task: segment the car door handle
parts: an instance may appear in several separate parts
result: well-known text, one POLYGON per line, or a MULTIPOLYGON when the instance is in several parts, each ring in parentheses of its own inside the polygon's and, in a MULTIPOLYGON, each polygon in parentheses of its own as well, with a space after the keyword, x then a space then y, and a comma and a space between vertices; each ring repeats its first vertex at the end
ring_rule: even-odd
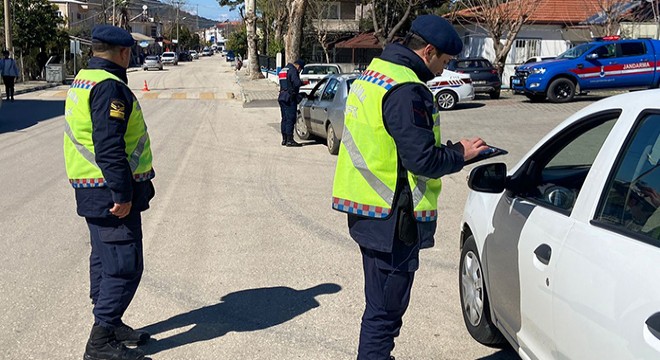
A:
POLYGON ((536 248, 534 252, 534 253, 539 261, 545 265, 548 265, 551 258, 552 250, 550 246, 546 244, 542 244, 536 248))
POLYGON ((651 334, 657 338, 660 339, 660 312, 658 312, 653 315, 646 320, 646 325, 651 334))

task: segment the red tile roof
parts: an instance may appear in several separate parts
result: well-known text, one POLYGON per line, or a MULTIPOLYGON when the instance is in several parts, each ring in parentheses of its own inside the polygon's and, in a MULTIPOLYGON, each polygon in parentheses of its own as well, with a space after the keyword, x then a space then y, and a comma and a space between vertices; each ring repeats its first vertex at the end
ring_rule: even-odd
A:
MULTIPOLYGON (((538 1, 538 5, 534 11, 529 16, 528 22, 538 24, 549 24, 570 25, 577 24, 584 21, 601 10, 601 4, 605 4, 609 2, 628 2, 625 0, 531 0, 532 1, 538 1)), ((516 11, 528 6, 522 4, 528 4, 530 0, 513 0, 513 1, 499 5, 498 10, 516 17, 516 11)), ((472 8, 457 12, 457 20, 460 21, 463 19, 468 20, 475 17, 472 8)))

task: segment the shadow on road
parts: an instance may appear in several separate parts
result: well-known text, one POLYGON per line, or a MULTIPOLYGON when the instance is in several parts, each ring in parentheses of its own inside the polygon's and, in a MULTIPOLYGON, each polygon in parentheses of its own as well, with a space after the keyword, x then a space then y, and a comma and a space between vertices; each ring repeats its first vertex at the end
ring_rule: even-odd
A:
POLYGON ((218 304, 206 306, 162 321, 148 326, 142 329, 154 335, 181 328, 192 326, 189 330, 160 339, 153 339, 141 349, 150 355, 181 346, 220 337, 232 331, 238 332, 257 331, 281 324, 294 318, 320 305, 314 297, 321 295, 336 293, 342 289, 338 284, 326 283, 304 290, 297 290, 287 287, 278 287, 251 289, 236 292, 223 296, 218 304))
POLYGON ((493 354, 481 357, 474 360, 520 360, 520 357, 512 347, 507 345, 507 346, 503 348, 499 351, 493 354))
POLYGON ((464 110, 480 108, 485 106, 486 104, 478 102, 467 102, 463 103, 458 103, 452 111, 464 110))
POLYGON ((64 114, 64 100, 58 100, 51 101, 41 100, 25 100, 17 99, 15 102, 3 101, 0 110, 0 134, 8 132, 19 131, 35 125, 40 122, 53 119, 64 114))

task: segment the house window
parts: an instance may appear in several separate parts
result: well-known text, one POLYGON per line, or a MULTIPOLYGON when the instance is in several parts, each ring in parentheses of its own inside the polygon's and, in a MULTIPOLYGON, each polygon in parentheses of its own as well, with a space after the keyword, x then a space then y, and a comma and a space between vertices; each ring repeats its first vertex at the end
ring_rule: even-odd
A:
POLYGON ((340 19, 340 3, 338 2, 329 2, 324 10, 324 14, 323 14, 325 19, 340 19))
POLYGON ((514 48, 512 53, 513 57, 512 62, 516 64, 524 63, 528 59, 535 56, 541 56, 541 39, 516 39, 515 41, 514 48))
POLYGON ((82 19, 82 15, 80 13, 76 13, 76 17, 79 21, 80 20, 82 19))

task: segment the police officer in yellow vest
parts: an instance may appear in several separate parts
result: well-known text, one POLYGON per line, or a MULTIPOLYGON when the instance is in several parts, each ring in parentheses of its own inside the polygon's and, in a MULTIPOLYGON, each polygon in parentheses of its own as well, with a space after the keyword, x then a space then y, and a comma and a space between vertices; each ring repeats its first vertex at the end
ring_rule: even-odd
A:
POLYGON ((126 73, 134 41, 130 33, 114 26, 100 25, 92 30, 92 49, 94 56, 89 63, 89 68, 78 73, 69 90, 65 106, 65 120, 64 151, 67 175, 75 191, 78 215, 85 217, 91 236, 90 279, 90 295, 93 305, 94 322, 84 355, 85 360, 137 360, 145 358, 142 350, 124 345, 140 345, 149 339, 149 333, 133 329, 122 322, 122 317, 134 296, 141 278, 143 265, 141 212, 148 209, 154 190, 151 180, 154 176, 149 136, 140 105, 128 86, 126 73))
POLYGON ((357 360, 389 360, 402 324, 402 318, 408 306, 414 274, 418 267, 418 255, 420 248, 433 247, 437 218, 437 205, 441 187, 441 176, 461 170, 465 160, 472 159, 488 147, 481 138, 464 139, 454 144, 442 145, 438 115, 433 96, 425 83, 441 73, 450 59, 460 53, 463 45, 457 33, 447 21, 435 15, 423 15, 415 19, 409 32, 401 43, 387 45, 379 58, 374 59, 363 74, 353 84, 346 103, 345 122, 333 186, 333 208, 348 214, 349 234, 360 246, 364 270, 366 306, 362 319, 357 360))

